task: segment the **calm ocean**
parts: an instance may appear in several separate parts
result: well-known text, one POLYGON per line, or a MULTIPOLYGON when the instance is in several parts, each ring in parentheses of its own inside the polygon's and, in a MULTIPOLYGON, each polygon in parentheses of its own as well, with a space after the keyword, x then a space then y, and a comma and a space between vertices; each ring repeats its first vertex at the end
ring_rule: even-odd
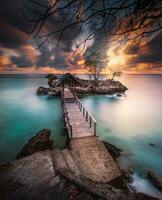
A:
MULTIPOLYGON (((162 194, 154 188, 151 185, 146 179, 147 171, 151 169, 162 179, 162 75, 123 75, 120 79, 129 89, 125 97, 119 97, 103 95, 86 96, 82 98, 84 104, 94 116, 97 120, 98 124, 97 131, 98 136, 102 139, 116 145, 123 150, 123 155, 119 158, 119 163, 122 168, 132 168, 135 172, 133 176, 134 180, 133 185, 142 191, 152 195, 161 197, 162 194)), ((38 131, 43 128, 47 128, 51 129, 55 147, 63 147, 66 140, 66 135, 64 132, 64 125, 62 115, 62 109, 60 99, 56 97, 52 98, 44 96, 37 96, 36 91, 39 86, 47 86, 47 80, 39 75, 0 75, 0 90, 1 94, 0 99, 0 163, 2 163, 13 160, 24 144, 38 131)))

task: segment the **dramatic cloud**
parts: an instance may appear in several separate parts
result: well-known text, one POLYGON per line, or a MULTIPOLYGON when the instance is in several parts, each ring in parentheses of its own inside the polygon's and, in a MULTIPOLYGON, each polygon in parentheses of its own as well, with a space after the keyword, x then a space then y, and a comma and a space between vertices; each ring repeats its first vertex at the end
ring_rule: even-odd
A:
POLYGON ((26 43, 27 38, 28 38, 26 34, 19 29, 21 28, 25 28, 26 23, 25 22, 23 18, 22 12, 22 1, 20 0, 21 1, 12 0, 12 2, 9 0, 3 0, 1 1, 0 12, 0 28, 1 26, 0 33, 0 45, 4 47, 16 48, 26 43))
POLYGON ((157 35, 152 38, 152 39, 148 38, 144 41, 142 43, 139 47, 135 46, 132 42, 129 42, 124 46, 120 44, 113 46, 109 48, 107 54, 109 57, 109 67, 117 71, 122 70, 123 72, 132 73, 162 73, 161 68, 162 70, 161 44, 162 46, 162 32, 157 35))
MULTIPOLYGON (((0 13, 0 73, 60 73, 69 70, 74 73, 81 73, 86 72, 84 65, 84 54, 91 52, 97 49, 104 53, 106 52, 109 57, 109 67, 115 70, 121 70, 130 73, 139 72, 162 73, 162 58, 161 54, 162 38, 162 32, 146 42, 139 48, 135 47, 132 43, 129 43, 125 46, 119 45, 105 49, 105 47, 98 49, 98 46, 104 41, 108 40, 106 37, 102 38, 101 35, 96 34, 92 40, 88 40, 87 45, 81 45, 82 52, 78 55, 79 49, 78 51, 77 46, 83 38, 86 38, 91 28, 95 28, 88 25, 82 28, 77 26, 69 28, 62 37, 59 46, 56 45, 60 36, 57 34, 49 39, 39 50, 38 45, 40 41, 31 39, 22 29, 30 31, 32 27, 24 20, 23 14, 28 14, 32 16, 31 12, 25 13, 24 9, 23 0, 1 0, 0 13)), ((57 15, 49 18, 43 29, 44 33, 57 30, 60 25, 57 21, 57 15)), ((25 1, 28 5, 28 0, 25 1)), ((108 69, 107 72, 111 72, 108 69)))

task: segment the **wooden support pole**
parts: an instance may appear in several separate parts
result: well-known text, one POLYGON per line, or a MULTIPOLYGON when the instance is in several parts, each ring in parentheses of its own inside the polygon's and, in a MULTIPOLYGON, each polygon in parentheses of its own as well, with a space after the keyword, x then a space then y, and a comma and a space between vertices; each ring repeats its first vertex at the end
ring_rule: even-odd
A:
POLYGON ((94 122, 94 135, 96 135, 96 122, 94 122))
POLYGON ((70 131, 71 139, 73 137, 72 130, 72 125, 70 125, 70 131))
POLYGON ((90 115, 90 128, 92 125, 92 119, 90 115))
POLYGON ((83 116, 85 116, 85 108, 83 106, 83 116))
POLYGON ((88 121, 88 112, 86 110, 86 121, 88 121))

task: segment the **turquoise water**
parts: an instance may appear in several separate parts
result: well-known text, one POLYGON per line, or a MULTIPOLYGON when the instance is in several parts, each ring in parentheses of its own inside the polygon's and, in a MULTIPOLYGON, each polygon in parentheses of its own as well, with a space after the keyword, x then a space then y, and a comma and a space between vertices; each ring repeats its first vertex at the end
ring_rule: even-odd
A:
MULTIPOLYGON (((120 98, 106 95, 99 96, 101 95, 86 96, 82 98, 84 104, 95 117, 98 123, 97 128, 97 133, 100 138, 116 145, 120 148, 124 150, 123 155, 119 158, 119 163, 122 168, 132 167, 135 171, 133 185, 137 187, 139 190, 155 196, 162 196, 158 191, 153 188, 146 178, 147 171, 150 169, 156 172, 156 174, 162 178, 162 75, 123 75, 120 79, 129 89, 125 97, 120 98), (151 143, 155 145, 150 145, 151 143)), ((0 162, 3 163, 13 159, 28 139, 32 137, 38 131, 43 128, 47 128, 51 129, 53 137, 55 141, 54 143, 56 147, 63 147, 66 140, 66 135, 64 132, 64 125, 62 115, 62 109, 60 99, 55 97, 51 98, 44 96, 37 96, 35 93, 39 85, 46 86, 47 84, 47 80, 40 76, 0 76, 0 90, 1 94, 0 101, 0 162)))
POLYGON ((153 170, 162 180, 162 75, 132 75, 126 76, 121 77, 120 79, 129 89, 125 97, 120 98, 106 95, 102 96, 97 95, 84 97, 82 100, 84 104, 90 111, 94 115, 98 122, 97 132, 99 137, 106 141, 107 141, 116 145, 120 148, 124 150, 123 155, 120 157, 119 162, 121 168, 130 168, 134 169, 136 173, 133 175, 134 181, 134 186, 139 186, 140 191, 144 191, 151 195, 155 193, 155 196, 162 197, 162 194, 161 194, 153 188, 150 185, 145 178, 149 169, 153 170))
POLYGON ((38 86, 42 85, 47 86, 46 81, 43 77, 31 76, 11 76, 7 77, 1 76, 0 81, 0 94, 1 92, 0 101, 0 164, 14 159, 16 155, 27 141, 40 130, 44 128, 49 128, 52 132, 52 136, 55 140, 54 143, 56 147, 61 147, 65 144, 66 136, 63 127, 64 127, 62 115, 62 110, 61 103, 59 98, 49 98, 45 96, 37 96, 36 93, 38 86))

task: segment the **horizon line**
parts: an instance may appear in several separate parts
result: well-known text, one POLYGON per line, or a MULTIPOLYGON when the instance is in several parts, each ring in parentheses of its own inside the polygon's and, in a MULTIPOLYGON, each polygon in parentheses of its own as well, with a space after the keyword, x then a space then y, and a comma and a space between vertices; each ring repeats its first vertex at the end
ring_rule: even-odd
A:
MULTIPOLYGON (((63 73, 0 73, 0 75, 46 75, 50 74, 61 75, 67 73, 67 72, 63 73)), ((122 73, 121 76, 124 75, 162 75, 162 71, 161 73, 122 73)), ((70 74, 79 75, 92 75, 87 73, 87 74, 72 73, 70 74)), ((102 75, 100 76, 105 75, 113 75, 108 73, 104 73, 99 75, 102 75)))

